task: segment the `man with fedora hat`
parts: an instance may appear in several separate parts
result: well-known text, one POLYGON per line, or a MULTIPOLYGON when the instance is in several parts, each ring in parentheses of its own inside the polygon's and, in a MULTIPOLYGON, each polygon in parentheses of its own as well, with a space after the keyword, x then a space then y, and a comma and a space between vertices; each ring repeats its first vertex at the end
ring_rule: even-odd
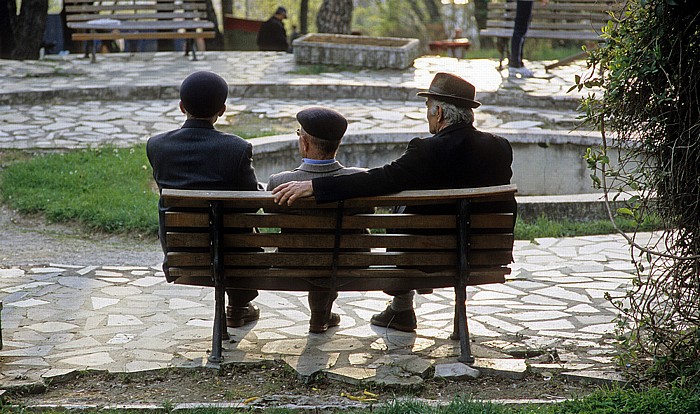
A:
MULTIPOLYGON (((302 162, 300 166, 292 170, 271 175, 268 182, 268 191, 284 183, 297 180, 310 180, 321 177, 342 175, 365 171, 365 168, 346 167, 336 160, 337 151, 348 125, 346 118, 341 114, 333 109, 322 107, 309 107, 297 113, 296 118, 300 126, 297 132, 298 138, 299 152, 302 157, 302 162)), ((308 296, 308 300, 311 313, 309 328, 310 333, 324 333, 331 327, 339 326, 340 318, 338 314, 331 312, 333 303, 338 295, 336 291, 311 291, 308 296)))
MULTIPOLYGON (((214 129, 214 122, 225 113, 228 85, 224 79, 212 72, 200 71, 188 75, 180 87, 180 109, 186 117, 186 121, 180 129, 153 136, 147 142, 147 156, 152 167, 155 180, 159 188, 223 190, 263 190, 258 182, 252 163, 252 145, 247 141, 235 135, 223 133, 214 129)), ((250 302, 258 295, 256 290, 227 290, 228 304, 226 311, 227 327, 239 327, 259 318, 259 309, 250 302)), ((165 232, 164 220, 167 209, 159 200, 159 235, 163 245, 165 232)), ((166 278, 170 283, 175 279, 170 276, 166 255, 163 266, 166 278)))
POLYGON ((289 45, 283 20, 287 18, 287 10, 283 7, 279 6, 276 10, 274 14, 266 21, 262 23, 258 32, 256 42, 260 51, 283 51, 285 52, 289 50, 289 45))
MULTIPOLYGON (((281 205, 292 205, 297 198, 314 196, 318 203, 331 202, 354 197, 387 194, 405 190, 465 188, 509 184, 512 176, 512 149, 507 139, 476 129, 473 125, 474 118, 473 109, 481 105, 475 98, 475 87, 464 79, 448 73, 437 73, 427 91, 419 92, 418 96, 427 97, 427 119, 430 133, 434 136, 426 138, 415 138, 410 141, 406 150, 399 158, 381 167, 350 175, 316 178, 310 181, 294 181, 283 184, 274 189, 275 201, 281 205)), ((412 332, 416 327, 416 319, 413 307, 413 291, 386 292, 395 296, 386 310, 372 317, 371 324, 412 332)), ((439 212, 440 206, 421 206, 420 208, 406 209, 406 213, 439 212)))

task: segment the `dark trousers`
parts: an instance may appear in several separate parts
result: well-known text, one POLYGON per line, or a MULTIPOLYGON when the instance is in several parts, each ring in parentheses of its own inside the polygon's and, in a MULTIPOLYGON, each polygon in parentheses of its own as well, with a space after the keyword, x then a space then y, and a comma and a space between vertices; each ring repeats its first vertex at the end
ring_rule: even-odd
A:
POLYGON ((533 5, 534 1, 517 1, 516 12, 513 34, 511 40, 511 46, 509 58, 509 67, 518 68, 523 67, 522 55, 525 38, 531 20, 533 5))

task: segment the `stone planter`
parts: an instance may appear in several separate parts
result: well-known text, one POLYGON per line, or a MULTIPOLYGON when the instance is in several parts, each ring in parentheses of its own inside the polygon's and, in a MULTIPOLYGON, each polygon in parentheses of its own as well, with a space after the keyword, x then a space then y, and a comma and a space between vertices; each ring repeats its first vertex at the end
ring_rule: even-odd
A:
POLYGON ((410 38, 397 38, 326 34, 308 34, 297 39, 292 43, 296 63, 315 64, 327 64, 355 66, 378 69, 382 68, 403 69, 412 65, 415 58, 419 57, 419 40, 410 38))

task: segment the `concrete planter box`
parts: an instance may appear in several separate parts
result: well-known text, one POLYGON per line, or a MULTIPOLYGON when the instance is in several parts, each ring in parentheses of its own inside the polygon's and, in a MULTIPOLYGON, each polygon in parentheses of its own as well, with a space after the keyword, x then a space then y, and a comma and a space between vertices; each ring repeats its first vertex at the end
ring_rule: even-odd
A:
POLYGON ((358 36, 331 34, 308 34, 297 39, 292 43, 296 63, 315 64, 327 64, 355 66, 378 69, 382 68, 403 69, 411 66, 415 58, 419 56, 419 39, 358 36))

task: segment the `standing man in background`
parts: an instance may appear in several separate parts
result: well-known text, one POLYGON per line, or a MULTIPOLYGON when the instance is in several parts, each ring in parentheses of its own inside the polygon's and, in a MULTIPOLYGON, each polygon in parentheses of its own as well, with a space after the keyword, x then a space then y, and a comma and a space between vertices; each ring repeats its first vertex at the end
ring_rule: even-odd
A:
POLYGON ((289 45, 283 20, 287 18, 287 10, 283 7, 278 7, 273 16, 272 16, 265 22, 261 26, 257 36, 257 44, 260 51, 282 51, 287 52, 289 49, 289 45))
MULTIPOLYGON (((524 78, 534 77, 534 73, 529 69, 525 67, 522 59, 523 55, 523 47, 525 39, 531 20, 534 0, 517 0, 513 34, 511 40, 511 45, 509 57, 509 76, 514 77, 518 75, 524 78)), ((548 4, 548 0, 541 0, 543 6, 548 4)))

